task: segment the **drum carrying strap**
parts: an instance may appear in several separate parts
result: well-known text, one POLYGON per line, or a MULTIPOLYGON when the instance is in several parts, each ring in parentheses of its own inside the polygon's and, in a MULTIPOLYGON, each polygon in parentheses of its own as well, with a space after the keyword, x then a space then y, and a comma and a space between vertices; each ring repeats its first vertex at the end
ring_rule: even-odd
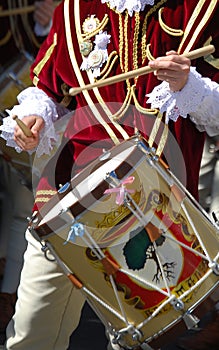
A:
MULTIPOLYGON (((159 130, 160 129, 163 116, 163 114, 159 112, 158 113, 148 140, 148 143, 150 147, 153 147, 155 140, 156 137, 159 130)), ((162 123, 163 127, 163 131, 158 144, 156 147, 156 154, 159 158, 160 157, 162 153, 166 143, 168 135, 168 124, 166 123, 162 123)))

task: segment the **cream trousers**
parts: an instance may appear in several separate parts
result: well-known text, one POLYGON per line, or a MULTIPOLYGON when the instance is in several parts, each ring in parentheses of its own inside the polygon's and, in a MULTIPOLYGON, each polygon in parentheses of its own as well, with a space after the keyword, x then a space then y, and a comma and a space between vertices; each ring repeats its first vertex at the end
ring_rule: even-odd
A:
POLYGON ((80 319, 81 311, 85 300, 81 293, 73 285, 62 272, 56 262, 52 262, 47 260, 41 250, 41 245, 32 236, 27 229, 26 238, 28 243, 26 251, 24 255, 24 263, 21 275, 20 283, 18 289, 18 299, 15 314, 8 326, 7 333, 6 350, 64 350, 68 348, 69 344, 69 338, 78 325, 80 319))

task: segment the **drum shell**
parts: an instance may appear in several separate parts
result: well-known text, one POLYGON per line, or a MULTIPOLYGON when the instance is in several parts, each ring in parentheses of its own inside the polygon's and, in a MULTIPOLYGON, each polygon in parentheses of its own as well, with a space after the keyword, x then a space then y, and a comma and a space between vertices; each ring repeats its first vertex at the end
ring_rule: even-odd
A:
MULTIPOLYGON (((18 103, 17 99, 17 95, 25 88, 32 84, 30 77, 30 68, 32 61, 30 57, 21 53, 17 56, 16 56, 12 63, 8 65, 3 72, 0 77, 0 87, 1 91, 0 98, 0 111, 2 115, 1 123, 3 122, 3 118, 7 115, 6 114, 5 110, 12 107, 18 103)), ((32 186, 32 167, 34 155, 30 155, 26 152, 22 152, 18 153, 15 149, 6 145, 6 141, 0 136, 0 154, 4 161, 15 170, 21 179, 21 182, 29 188, 33 187, 32 186)))
POLYGON ((4 72, 0 75, 0 87, 1 91, 0 98, 0 111, 2 112, 9 108, 13 107, 17 102, 17 95, 25 88, 32 85, 30 77, 30 67, 32 63, 32 59, 22 54, 19 54, 15 59, 9 66, 5 68, 4 72))
MULTIPOLYGON (((110 186, 104 177, 92 191, 81 198, 64 213, 60 214, 59 210, 63 206, 58 206, 57 214, 49 221, 49 214, 55 205, 72 192, 98 167, 102 170, 102 166, 98 160, 71 181, 71 185, 66 192, 57 194, 53 199, 38 215, 38 222, 33 228, 41 240, 49 243, 59 257, 86 288, 92 292, 109 307, 106 307, 89 297, 89 302, 108 328, 112 328, 117 332, 126 327, 126 322, 120 317, 111 313, 110 308, 116 309, 116 315, 121 312, 109 281, 109 277, 101 261, 93 253, 91 249, 85 246, 80 238, 74 242, 68 239, 71 224, 75 221, 82 223, 91 234, 107 258, 121 268, 126 269, 139 279, 145 277, 144 283, 153 282, 154 270, 146 258, 141 268, 128 265, 124 257, 124 252, 131 240, 131 234, 136 231, 140 232, 142 225, 127 209, 124 205, 115 205, 115 195, 104 195, 104 190, 110 186), (123 210, 123 215, 119 220, 117 214, 123 210), (81 210, 74 210, 78 204, 81 210), (98 192, 98 199, 94 192, 98 192)), ((175 262, 178 266, 174 273, 179 274, 173 278, 169 285, 171 295, 181 300, 181 296, 187 312, 197 312, 218 285, 218 276, 211 271, 206 260, 197 255, 202 249, 193 229, 197 228, 201 244, 207 248, 207 252, 211 259, 218 260, 218 230, 189 197, 185 194, 180 202, 173 190, 173 181, 166 168, 158 161, 158 165, 166 177, 161 176, 156 166, 151 166, 151 157, 134 146, 132 151, 127 155, 127 159, 114 169, 120 181, 132 176, 135 180, 128 188, 135 189, 135 193, 131 195, 136 204, 152 224, 164 228, 176 239, 174 246, 170 240, 166 249, 161 252, 165 254, 166 263, 175 262), (194 252, 187 251, 180 245, 181 241, 188 246, 194 245, 194 252)), ((120 299, 129 323, 137 327, 143 322, 147 321, 144 326, 140 328, 142 335, 141 341, 151 342, 173 329, 182 321, 183 311, 175 309, 169 299, 157 292, 156 287, 146 286, 130 277, 124 276, 122 271, 117 270, 114 276, 120 299)), ((127 331, 123 336, 122 343, 131 348, 139 344, 127 331)), ((111 153, 112 159, 122 153, 129 143, 125 142, 120 146, 115 148, 111 153)), ((161 290, 167 290, 160 279, 161 290)), ((131 144, 136 141, 131 140, 131 144)))

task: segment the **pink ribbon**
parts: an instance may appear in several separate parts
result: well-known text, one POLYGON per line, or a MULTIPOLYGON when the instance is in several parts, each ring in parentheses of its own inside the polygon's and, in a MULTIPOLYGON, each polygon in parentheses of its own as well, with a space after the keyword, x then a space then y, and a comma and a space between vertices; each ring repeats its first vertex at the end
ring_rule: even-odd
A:
POLYGON ((133 189, 128 189, 124 186, 127 184, 129 184, 133 183, 134 179, 135 179, 134 176, 131 176, 126 179, 122 181, 121 182, 121 186, 119 187, 107 189, 104 191, 104 195, 105 194, 117 193, 116 200, 116 204, 120 205, 124 203, 124 199, 125 195, 126 192, 130 193, 134 193, 136 191, 133 189))

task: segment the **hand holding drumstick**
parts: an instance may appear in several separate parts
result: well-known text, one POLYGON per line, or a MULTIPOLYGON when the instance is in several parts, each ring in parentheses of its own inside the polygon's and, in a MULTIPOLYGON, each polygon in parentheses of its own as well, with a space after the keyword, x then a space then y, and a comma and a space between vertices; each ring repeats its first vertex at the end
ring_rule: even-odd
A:
POLYGON ((146 66, 127 72, 101 80, 85 85, 77 87, 73 87, 69 89, 69 93, 72 97, 85 90, 89 90, 106 86, 120 82, 139 76, 145 75, 153 72, 157 75, 159 80, 166 80, 167 76, 173 85, 173 90, 181 89, 184 86, 178 86, 177 81, 182 85, 182 76, 184 76, 183 80, 183 85, 186 83, 189 71, 188 67, 191 63, 190 61, 201 57, 209 55, 215 51, 214 45, 208 45, 181 55, 179 55, 174 51, 168 51, 165 57, 159 57, 154 61, 150 62, 150 65, 146 66))
MULTIPOLYGON (((213 45, 209 45, 209 46, 192 51, 184 55, 179 55, 173 51, 168 52, 166 56, 157 58, 154 62, 151 62, 150 66, 140 68, 136 70, 121 74, 119 76, 111 77, 102 81, 98 81, 94 84, 90 84, 80 87, 71 88, 69 92, 72 96, 82 92, 84 90, 89 90, 98 87, 109 85, 139 75, 147 74, 152 72, 156 72, 157 78, 162 81, 165 80, 169 82, 170 87, 173 91, 177 91, 183 88, 187 81, 190 69, 190 60, 193 59, 198 58, 211 53, 215 50, 213 45)), ((26 150, 34 149, 39 144, 39 132, 44 126, 44 119, 38 116, 32 115, 22 119, 22 124, 15 116, 15 119, 19 125, 15 126, 14 139, 15 141, 21 149, 26 150), (27 129, 21 126, 23 123, 26 125, 27 129), (32 134, 29 133, 28 128, 30 129, 32 134)))
POLYGON ((27 150, 31 150, 38 146, 39 140, 39 133, 42 129, 44 126, 44 121, 41 117, 34 115, 22 118, 22 120, 17 117, 18 116, 13 116, 13 119, 17 122, 17 126, 15 126, 14 135, 14 139, 15 141, 21 149, 27 151, 27 150))

